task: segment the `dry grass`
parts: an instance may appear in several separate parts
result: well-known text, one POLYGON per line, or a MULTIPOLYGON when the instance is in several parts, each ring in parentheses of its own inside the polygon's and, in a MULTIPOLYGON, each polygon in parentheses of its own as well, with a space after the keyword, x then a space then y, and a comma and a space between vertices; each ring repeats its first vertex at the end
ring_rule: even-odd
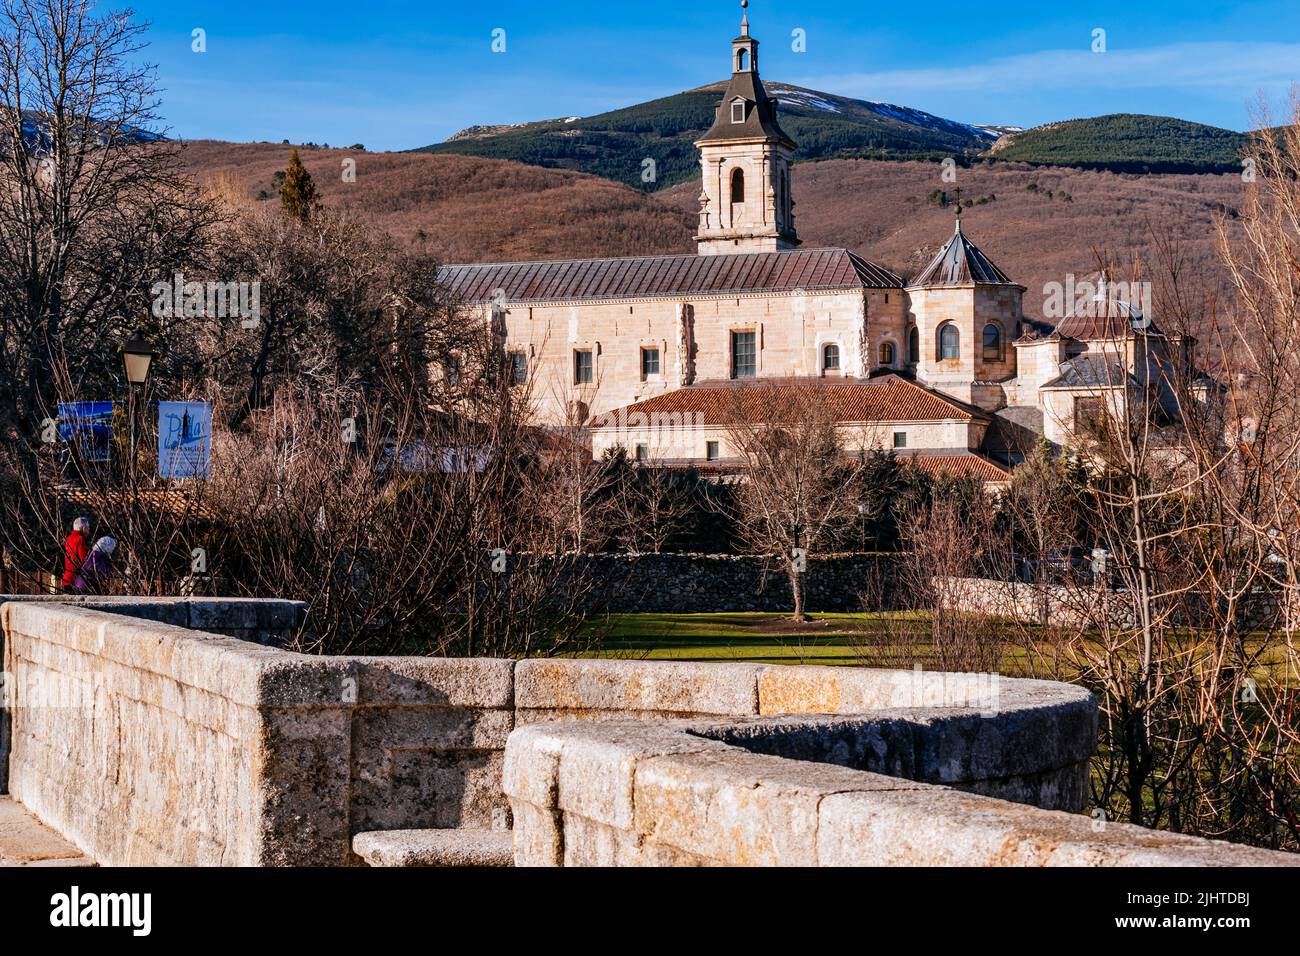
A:
MULTIPOLYGON (((537 168, 506 161, 457 156, 303 149, 300 154, 327 205, 347 212, 398 239, 428 251, 446 262, 653 254, 691 251, 693 218, 645 194, 599 178, 575 172, 537 168), (342 175, 344 159, 356 160, 356 182, 344 183, 342 175)), ((189 170, 200 181, 221 182, 227 191, 249 204, 256 204, 259 191, 266 191, 276 203, 272 176, 287 165, 291 147, 272 144, 236 144, 200 140, 187 145, 183 156, 189 170)))

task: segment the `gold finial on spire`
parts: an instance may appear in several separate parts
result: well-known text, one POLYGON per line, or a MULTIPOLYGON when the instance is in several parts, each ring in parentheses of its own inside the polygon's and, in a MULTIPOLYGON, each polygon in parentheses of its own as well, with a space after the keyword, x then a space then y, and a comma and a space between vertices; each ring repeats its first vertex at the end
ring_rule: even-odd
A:
MULTIPOLYGON (((748 36, 748 27, 747 12, 742 14, 741 35, 744 36, 748 36)), ((742 0, 741 5, 743 11, 747 11, 748 5, 749 5, 748 0, 742 0)))
POLYGON ((956 197, 955 202, 955 232, 961 233, 961 219, 962 211, 961 188, 957 187, 955 190, 956 197))

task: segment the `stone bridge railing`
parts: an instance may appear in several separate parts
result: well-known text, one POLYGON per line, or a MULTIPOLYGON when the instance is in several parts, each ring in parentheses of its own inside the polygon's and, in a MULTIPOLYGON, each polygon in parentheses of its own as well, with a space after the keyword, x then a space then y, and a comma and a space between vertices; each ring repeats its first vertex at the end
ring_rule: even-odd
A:
POLYGON ((517 864, 1105 864, 1294 863, 1300 858, 1095 821, 1085 815, 1087 762, 1096 737, 1096 706, 1088 692, 1070 685, 989 677, 839 668, 572 660, 462 660, 306 656, 248 640, 272 640, 298 613, 293 603, 161 600, 105 605, 15 601, 2 606, 11 794, 101 864, 351 865, 353 834, 381 829, 513 827, 517 864))

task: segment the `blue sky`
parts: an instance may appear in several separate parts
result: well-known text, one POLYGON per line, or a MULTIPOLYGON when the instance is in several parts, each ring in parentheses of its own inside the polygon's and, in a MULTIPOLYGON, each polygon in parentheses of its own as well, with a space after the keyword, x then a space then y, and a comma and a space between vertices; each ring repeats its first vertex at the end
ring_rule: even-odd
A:
MULTIPOLYGON (((291 141, 399 150, 437 142, 464 126, 596 113, 724 79, 728 68, 728 41, 738 32, 739 0, 620 3, 585 0, 444 2, 373 0, 226 0, 220 3, 138 0, 133 9, 151 24, 147 57, 158 65, 166 124, 180 138, 291 141), (191 51, 194 29, 206 31, 207 53, 191 51), (495 29, 505 30, 505 53, 491 51, 495 29)), ((1033 126, 1047 121, 1122 111, 1172 115, 1236 129, 1251 127, 1251 108, 1261 94, 1279 106, 1300 74, 1300 0, 1027 3, 1013 0, 864 3, 851 0, 752 0, 749 12, 764 77, 851 96, 914 106, 959 121, 1033 126), (805 31, 806 52, 793 51, 792 30, 805 31), (1092 52, 1095 29, 1105 30, 1105 53, 1092 52)))

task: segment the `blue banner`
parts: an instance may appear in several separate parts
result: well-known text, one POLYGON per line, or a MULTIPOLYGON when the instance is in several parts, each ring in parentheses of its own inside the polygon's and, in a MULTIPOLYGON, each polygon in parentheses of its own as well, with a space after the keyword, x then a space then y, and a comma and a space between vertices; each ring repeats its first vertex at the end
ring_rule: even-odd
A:
POLYGON ((60 440, 78 448, 83 461, 90 463, 110 461, 112 456, 112 423, 114 403, 110 401, 58 403, 58 433, 60 440))
POLYGON ((162 401, 159 403, 159 477, 166 479, 209 478, 212 412, 211 403, 162 401))

